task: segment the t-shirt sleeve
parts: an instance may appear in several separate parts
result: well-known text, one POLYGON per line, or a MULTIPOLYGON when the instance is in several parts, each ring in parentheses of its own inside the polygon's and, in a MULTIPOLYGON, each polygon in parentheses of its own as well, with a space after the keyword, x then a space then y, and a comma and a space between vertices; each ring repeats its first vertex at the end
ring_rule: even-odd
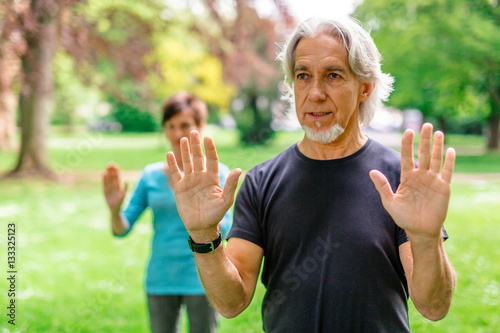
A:
MULTIPOLYGON (((221 232, 223 237, 226 237, 228 234, 232 224, 232 211, 233 210, 229 209, 224 216, 220 224, 220 226, 221 232)), ((219 170, 220 184, 222 188, 226 185, 225 184, 229 171, 228 167, 223 164, 219 164, 219 170)))
POLYGON ((148 206, 147 198, 146 173, 144 169, 133 193, 129 203, 126 209, 121 212, 122 216, 126 219, 129 224, 129 229, 125 233, 114 236, 122 237, 127 235, 130 231, 135 223, 139 218, 143 212, 148 206))
POLYGON ((227 239, 234 237, 244 239, 264 248, 264 242, 258 205, 258 195, 257 191, 258 187, 255 181, 255 178, 250 171, 245 178, 237 196, 234 211, 234 216, 233 225, 227 239))

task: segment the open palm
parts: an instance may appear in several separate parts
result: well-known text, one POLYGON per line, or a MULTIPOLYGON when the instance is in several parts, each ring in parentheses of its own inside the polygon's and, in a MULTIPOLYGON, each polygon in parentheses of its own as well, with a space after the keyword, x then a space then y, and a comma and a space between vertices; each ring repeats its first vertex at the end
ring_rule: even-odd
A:
POLYGON ((443 158, 444 134, 438 131, 434 135, 434 142, 431 146, 433 128, 431 124, 424 124, 422 128, 418 157, 418 167, 415 168, 413 156, 413 131, 409 130, 405 132, 402 140, 401 159, 401 181, 397 191, 393 193, 388 181, 380 171, 372 170, 370 176, 380 194, 384 207, 399 226, 406 231, 409 236, 440 237, 443 224, 446 217, 450 196, 450 184, 455 161, 455 152, 452 148, 448 149, 443 167, 443 158))
POLYGON ((113 163, 109 163, 103 176, 103 186, 105 198, 110 210, 120 210, 122 204, 127 191, 127 183, 123 187, 120 183, 120 176, 119 167, 113 163))
POLYGON ((216 149, 212 139, 207 136, 204 141, 206 159, 203 153, 200 136, 197 131, 191 131, 189 141, 184 138, 180 141, 183 172, 179 169, 175 156, 172 152, 167 153, 168 173, 174 190, 178 212, 188 231, 195 240, 196 234, 202 235, 216 227, 233 203, 238 179, 241 173, 240 169, 233 170, 228 177, 223 190, 220 185, 218 169, 218 159, 216 149))

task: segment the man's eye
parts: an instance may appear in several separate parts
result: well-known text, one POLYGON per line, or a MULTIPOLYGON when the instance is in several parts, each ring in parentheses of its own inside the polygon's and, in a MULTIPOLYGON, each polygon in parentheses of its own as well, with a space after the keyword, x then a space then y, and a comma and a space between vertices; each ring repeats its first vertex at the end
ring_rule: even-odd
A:
POLYGON ((303 73, 299 73, 298 75, 297 73, 297 79, 298 79, 302 80, 307 78, 307 74, 303 73))
POLYGON ((328 77, 329 75, 329 79, 330 78, 334 79, 340 77, 338 74, 334 73, 329 73, 328 77))

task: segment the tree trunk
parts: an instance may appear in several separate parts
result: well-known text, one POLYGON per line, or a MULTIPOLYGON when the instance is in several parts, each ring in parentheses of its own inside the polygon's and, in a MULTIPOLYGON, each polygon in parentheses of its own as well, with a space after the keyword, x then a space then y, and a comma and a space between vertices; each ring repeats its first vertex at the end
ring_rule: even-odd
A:
POLYGON ((488 150, 493 151, 499 151, 500 139, 500 87, 494 87, 490 90, 492 91, 491 96, 490 102, 491 106, 491 110, 490 115, 488 119, 489 127, 488 150))
POLYGON ((55 174, 49 169, 46 148, 46 140, 49 124, 49 118, 53 105, 52 95, 53 89, 53 60, 57 43, 57 31, 58 27, 57 16, 58 5, 53 2, 45 0, 32 0, 31 5, 37 28, 36 32, 26 32, 27 51, 22 58, 22 68, 24 76, 20 96, 21 144, 17 167, 12 171, 11 175, 36 175, 54 179, 55 174))
POLYGON ((11 151, 14 147, 14 139, 16 127, 15 115, 18 102, 18 96, 14 90, 14 79, 19 76, 20 61, 17 55, 11 55, 6 52, 2 52, 0 59, 0 68, 3 68, 0 72, 0 151, 11 151))
POLYGON ((18 12, 14 3, 12 1, 1 5, 0 10, 4 11, 1 16, 0 22, 0 121, 0 151, 10 151, 14 149, 14 138, 16 130, 16 111, 19 97, 14 88, 15 82, 19 78, 21 62, 20 58, 25 50, 25 45, 22 34, 19 28, 18 12))
MULTIPOLYGON (((443 132, 443 133, 447 133, 447 123, 446 119, 444 115, 440 115, 438 119, 438 122, 439 130, 443 132)), ((448 139, 449 137, 445 135, 444 141, 445 139, 445 144, 449 143, 448 142, 448 139)))

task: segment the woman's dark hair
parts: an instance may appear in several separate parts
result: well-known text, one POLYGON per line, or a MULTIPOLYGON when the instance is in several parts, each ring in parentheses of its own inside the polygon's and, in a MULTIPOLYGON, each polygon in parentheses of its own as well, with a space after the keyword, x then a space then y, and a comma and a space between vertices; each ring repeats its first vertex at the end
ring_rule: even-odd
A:
POLYGON ((199 126, 206 121, 208 114, 207 107, 205 103, 199 98, 195 95, 191 93, 183 91, 179 91, 164 102, 162 109, 163 116, 162 119, 162 125, 164 126, 166 122, 170 120, 171 118, 185 110, 187 110, 191 112, 195 121, 196 125, 199 126))

